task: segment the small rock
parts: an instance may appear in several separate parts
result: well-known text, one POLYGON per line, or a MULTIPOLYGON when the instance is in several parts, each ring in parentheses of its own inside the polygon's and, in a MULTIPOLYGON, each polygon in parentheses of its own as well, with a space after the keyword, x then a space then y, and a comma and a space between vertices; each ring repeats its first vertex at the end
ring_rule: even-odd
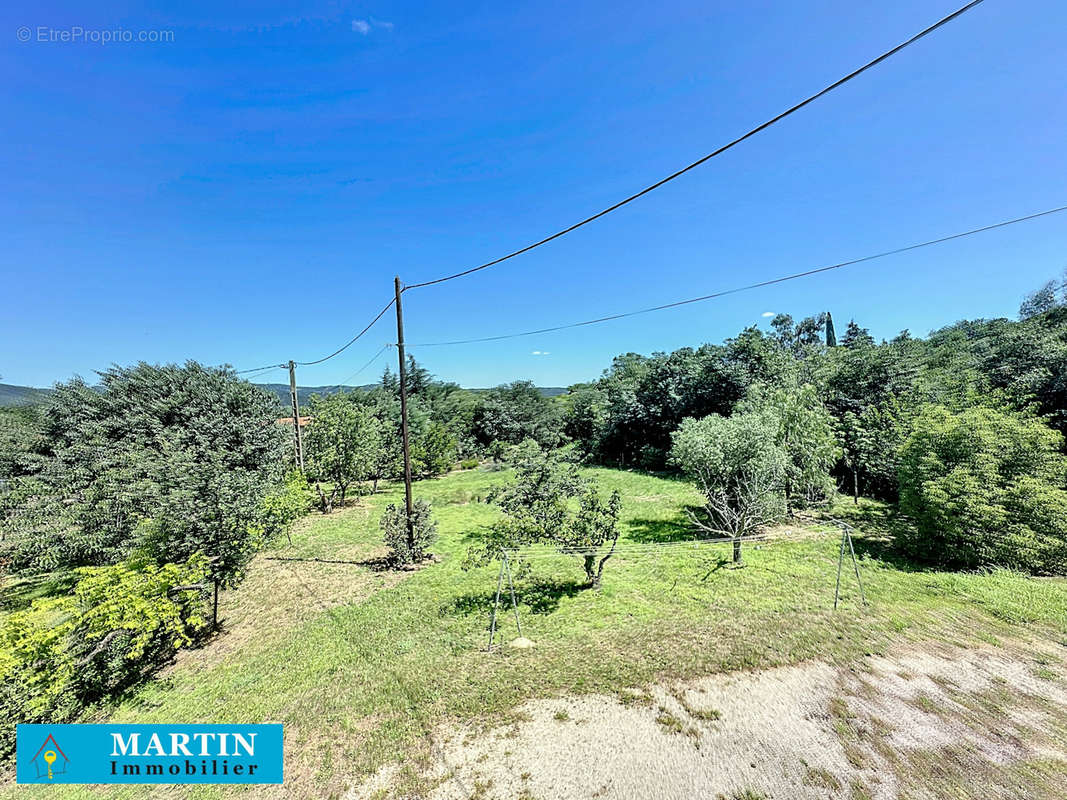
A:
POLYGON ((533 647, 535 643, 532 641, 524 637, 519 637, 509 643, 509 647, 520 649, 527 649, 533 647))

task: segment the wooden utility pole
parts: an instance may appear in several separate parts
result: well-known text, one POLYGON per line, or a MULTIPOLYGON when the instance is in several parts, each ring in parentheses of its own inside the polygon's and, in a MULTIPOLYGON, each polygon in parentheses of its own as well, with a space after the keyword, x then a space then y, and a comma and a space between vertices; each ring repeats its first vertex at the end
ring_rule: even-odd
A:
POLYGON ((399 386, 401 406, 402 439, 404 468, 407 527, 409 552, 414 552, 412 484, 406 390, 406 373, 403 317, 401 299, 402 288, 400 279, 397 275, 395 279, 395 299, 397 323, 397 342, 399 366, 399 386))
POLYGON ((295 364, 293 360, 289 360, 288 364, 291 395, 291 400, 295 432, 296 452, 296 462, 302 473, 304 470, 304 458, 302 442, 302 433, 300 425, 299 408, 298 397, 295 374, 295 364))

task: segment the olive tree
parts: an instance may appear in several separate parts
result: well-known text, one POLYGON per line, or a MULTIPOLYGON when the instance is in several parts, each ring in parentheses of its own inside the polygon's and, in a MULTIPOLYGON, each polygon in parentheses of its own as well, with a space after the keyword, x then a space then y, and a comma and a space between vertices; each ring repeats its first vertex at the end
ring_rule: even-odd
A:
POLYGON ((559 455, 541 450, 535 441, 528 440, 516 448, 515 480, 493 492, 488 499, 503 511, 503 515, 468 551, 466 566, 487 563, 501 552, 535 544, 549 544, 561 552, 579 557, 589 588, 600 588, 605 563, 612 557, 619 536, 618 523, 621 510, 621 498, 616 490, 605 501, 593 481, 582 477, 574 464, 563 460, 559 455))
POLYGON ((690 513, 691 520, 702 530, 733 538, 733 562, 741 563, 741 539, 781 520, 786 510, 783 485, 788 463, 787 454, 774 438, 778 422, 769 414, 752 412, 726 417, 714 414, 704 418, 684 420, 673 436, 672 460, 682 471, 696 482, 705 499, 706 521, 690 513))

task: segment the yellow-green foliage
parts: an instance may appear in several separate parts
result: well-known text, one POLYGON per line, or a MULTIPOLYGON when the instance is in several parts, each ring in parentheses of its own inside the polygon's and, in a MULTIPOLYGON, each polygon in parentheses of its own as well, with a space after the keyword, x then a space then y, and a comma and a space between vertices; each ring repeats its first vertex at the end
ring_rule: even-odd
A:
POLYGON ((192 641, 192 636, 206 625, 200 590, 169 591, 177 587, 204 583, 209 569, 204 556, 194 555, 187 563, 158 566, 128 561, 106 567, 80 568, 72 595, 35 599, 27 608, 6 614, 0 622, 0 714, 0 754, 13 745, 14 722, 59 721, 75 717, 86 706, 131 683, 151 666, 192 641))

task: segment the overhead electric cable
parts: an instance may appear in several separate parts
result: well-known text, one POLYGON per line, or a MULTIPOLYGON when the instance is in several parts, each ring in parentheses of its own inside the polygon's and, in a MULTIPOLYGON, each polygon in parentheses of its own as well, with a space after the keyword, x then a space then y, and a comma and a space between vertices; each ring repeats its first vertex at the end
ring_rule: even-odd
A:
POLYGON ((356 335, 340 348, 328 355, 317 360, 305 362, 298 361, 293 363, 299 366, 309 366, 322 363, 340 354, 357 341, 371 329, 394 304, 395 299, 390 299, 383 309, 356 335))
POLYGON ((1066 211, 1067 205, 935 239, 898 248, 867 256, 755 283, 642 309, 599 317, 594 319, 522 332, 458 340, 408 344, 410 348, 460 345, 518 338, 596 324, 642 314, 669 309, 814 275, 915 250, 1066 211))
POLYGON ((354 373, 343 380, 338 385, 342 386, 347 385, 349 381, 353 380, 357 377, 375 362, 392 345, 387 343, 376 354, 354 373))
POLYGON ((972 0, 965 5, 901 43, 814 94, 724 145, 662 179, 593 215, 527 246, 483 264, 440 278, 406 286, 404 290, 430 286, 465 276, 489 268, 555 240, 608 214, 653 191, 770 127, 845 84, 979 5, 984 0, 972 0))

